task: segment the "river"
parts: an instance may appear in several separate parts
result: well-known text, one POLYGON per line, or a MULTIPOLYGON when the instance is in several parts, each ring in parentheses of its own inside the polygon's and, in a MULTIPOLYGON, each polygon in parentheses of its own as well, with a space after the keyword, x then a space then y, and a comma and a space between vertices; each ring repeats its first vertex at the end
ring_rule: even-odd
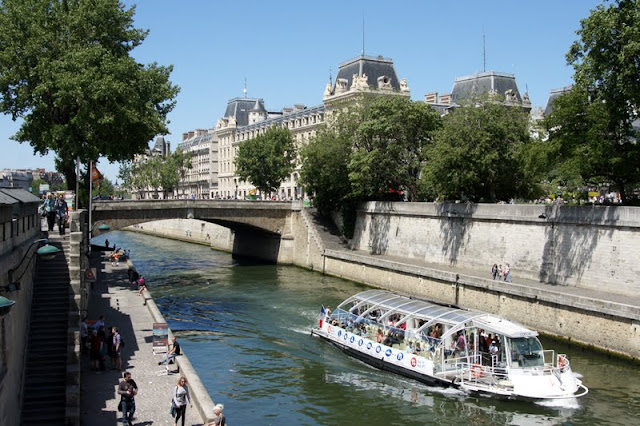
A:
POLYGON ((225 405, 225 413, 231 425, 455 425, 466 424, 481 425, 630 424, 640 419, 640 370, 637 365, 577 346, 542 338, 545 348, 567 353, 573 369, 591 390, 584 398, 542 404, 499 400, 487 397, 470 396, 460 391, 427 386, 391 373, 379 371, 349 357, 318 338, 310 336, 310 330, 317 322, 321 304, 336 307, 341 300, 367 287, 352 282, 289 266, 265 265, 234 260, 230 254, 215 251, 203 246, 127 232, 117 231, 95 238, 94 242, 101 243, 106 236, 111 243, 131 250, 131 257, 137 268, 145 277, 156 302, 214 401, 225 405))

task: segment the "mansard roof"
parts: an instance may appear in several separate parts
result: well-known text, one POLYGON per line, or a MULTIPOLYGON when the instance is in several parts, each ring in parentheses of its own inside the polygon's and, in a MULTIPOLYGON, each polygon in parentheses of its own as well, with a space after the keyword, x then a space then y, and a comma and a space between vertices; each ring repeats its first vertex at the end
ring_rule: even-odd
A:
POLYGON ((553 102, 560 96, 568 92, 572 89, 573 85, 569 85, 562 88, 556 89, 552 89, 549 96, 543 115, 545 116, 551 113, 553 109, 553 102))
POLYGON ((455 78, 454 84, 451 95, 453 103, 459 104, 462 100, 470 98, 474 96, 494 91, 503 97, 508 90, 513 90, 517 98, 518 102, 522 103, 522 98, 518 89, 514 74, 501 73, 493 71, 489 71, 476 74, 455 78))
MULTIPOLYGON (((351 87, 353 80, 353 75, 359 75, 366 74, 369 87, 376 88, 378 84, 378 77, 387 76, 390 80, 390 84, 394 90, 400 90, 400 83, 396 73, 392 59, 384 58, 381 56, 373 57, 362 55, 340 64, 336 80, 345 78, 348 82, 347 87, 351 87)), ((335 82, 332 90, 335 92, 335 82)))
POLYGON ((264 100, 257 98, 235 98, 228 101, 226 111, 223 117, 234 117, 238 126, 246 126, 249 122, 248 116, 250 111, 252 111, 257 103, 258 103, 264 112, 264 100))

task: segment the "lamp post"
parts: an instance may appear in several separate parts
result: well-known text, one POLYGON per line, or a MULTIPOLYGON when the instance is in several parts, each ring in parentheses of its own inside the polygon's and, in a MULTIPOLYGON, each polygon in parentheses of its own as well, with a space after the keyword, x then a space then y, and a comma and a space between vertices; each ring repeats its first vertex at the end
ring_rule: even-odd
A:
POLYGON ((0 288, 2 290, 9 292, 20 290, 20 280, 26 271, 26 268, 17 279, 14 279, 14 273, 20 269, 25 260, 31 261, 35 255, 28 256, 33 246, 42 242, 46 243, 36 251, 37 256, 45 260, 49 260, 55 257, 60 251, 57 247, 49 245, 49 240, 45 238, 46 239, 39 239, 32 242, 17 266, 8 270, 8 285, 0 288))

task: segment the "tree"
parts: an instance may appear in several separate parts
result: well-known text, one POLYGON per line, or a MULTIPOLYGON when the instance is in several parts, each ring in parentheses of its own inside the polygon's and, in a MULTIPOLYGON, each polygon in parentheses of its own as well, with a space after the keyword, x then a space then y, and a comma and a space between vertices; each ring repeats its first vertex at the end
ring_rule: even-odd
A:
POLYGON ((241 179, 249 182, 262 192, 267 194, 277 191, 282 181, 288 177, 293 170, 296 157, 295 146, 291 132, 286 128, 281 128, 273 126, 261 135, 243 142, 239 147, 235 161, 236 172, 241 179))
POLYGON ((114 196, 114 187, 112 182, 108 178, 104 177, 102 181, 94 185, 92 192, 92 196, 104 197, 105 196, 114 196))
POLYGON ((640 0, 617 0, 607 7, 599 4, 589 17, 581 21, 581 29, 576 32, 581 38, 574 42, 567 55, 567 62, 574 67, 575 72, 574 79, 576 84, 591 95, 593 99, 605 102, 612 124, 619 122, 626 128, 639 116, 640 107, 640 0))
POLYGON ((137 163, 126 162, 121 164, 118 177, 123 180, 122 186, 143 193, 149 190, 153 191, 157 195, 160 190, 162 190, 164 199, 169 198, 169 194, 173 194, 178 185, 184 178, 188 169, 192 168, 190 152, 185 154, 182 150, 178 149, 173 153, 165 156, 156 156, 137 163))
POLYGON ((567 93, 555 99, 552 111, 545 120, 550 130, 549 148, 555 167, 554 174, 565 180, 580 180, 584 183, 595 181, 613 183, 620 192, 622 200, 626 202, 628 190, 640 183, 640 148, 632 134, 631 128, 622 122, 606 103, 579 86, 575 86, 567 93))
POLYGON ((167 198, 169 193, 173 194, 174 190, 178 187, 180 182, 184 179, 187 170, 192 168, 190 152, 185 154, 182 150, 178 149, 171 154, 165 157, 160 168, 159 179, 159 183, 162 188, 165 200, 167 198))
POLYGON ((109 161, 127 160, 147 148, 147 141, 157 134, 167 133, 166 116, 173 109, 178 89, 168 80, 173 67, 138 64, 129 53, 144 41, 147 32, 133 27, 134 7, 127 9, 118 0, 2 0, 0 9, 0 111, 24 122, 14 137, 18 142, 29 142, 36 153, 45 154, 50 150, 56 152, 58 169, 66 176, 69 187, 75 188, 76 179, 74 162, 78 156, 85 163, 104 155, 109 161))
POLYGON ((431 198, 460 199, 468 199, 472 201, 490 201, 507 200, 517 197, 528 197, 535 188, 536 177, 529 175, 523 163, 523 155, 530 140, 527 127, 528 121, 527 115, 521 108, 506 106, 501 100, 485 97, 468 100, 445 117, 442 128, 436 132, 433 146, 429 149, 428 160, 424 168, 421 185, 426 194, 431 198))
POLYGON ((579 176, 584 180, 596 179, 614 184, 620 192, 623 202, 627 200, 627 190, 640 183, 640 149, 637 130, 632 127, 640 111, 640 15, 640 0, 617 0, 607 7, 600 5, 585 19, 581 21, 581 28, 578 32, 580 39, 573 43, 567 55, 567 62, 574 67, 576 84, 570 92, 555 100, 552 113, 546 118, 547 125, 551 130, 551 138, 558 170, 567 176, 579 176))
POLYGON ((414 102, 407 98, 398 96, 380 96, 363 105, 364 110, 363 119, 353 135, 353 151, 349 164, 349 176, 353 189, 360 198, 367 199, 378 199, 393 190, 406 190, 409 201, 418 201, 418 183, 421 169, 426 158, 426 147, 430 144, 434 130, 439 127, 440 121, 438 113, 430 106, 421 102, 414 102))
POLYGON ((31 184, 30 187, 30 192, 38 197, 40 193, 39 191, 40 185, 46 184, 45 180, 39 179, 34 179, 31 184))

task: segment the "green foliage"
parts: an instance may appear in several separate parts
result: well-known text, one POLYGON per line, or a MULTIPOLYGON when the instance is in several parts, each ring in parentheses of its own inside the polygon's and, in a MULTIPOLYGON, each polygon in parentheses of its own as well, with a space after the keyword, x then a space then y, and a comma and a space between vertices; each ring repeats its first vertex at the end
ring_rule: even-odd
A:
POLYGON ((39 186, 42 184, 46 184, 46 182, 44 180, 40 179, 34 179, 31 184, 30 187, 30 192, 35 195, 38 196, 39 196, 39 186))
POLYGON ((265 133, 244 142, 239 147, 235 161, 236 172, 241 179, 247 181, 266 194, 277 191, 282 181, 290 175, 294 168, 294 162, 296 158, 295 147, 291 132, 286 128, 271 127, 265 133))
POLYGON ((349 176, 355 196, 364 199, 379 199, 387 195, 389 190, 405 190, 410 201, 417 201, 418 183, 421 168, 426 158, 426 148, 431 141, 434 130, 439 127, 440 119, 436 111, 425 103, 412 101, 408 98, 396 96, 382 96, 374 99, 369 103, 364 105, 363 118, 353 135, 354 149, 349 162, 349 176))
POLYGON ((114 196, 114 188, 113 184, 109 179, 105 177, 101 182, 94 184, 92 191, 92 197, 99 196, 114 196))
POLYGON ((327 215, 334 211, 339 211, 346 198, 352 196, 351 184, 349 180, 348 164, 352 150, 352 145, 349 135, 339 131, 334 127, 325 127, 318 130, 314 138, 301 150, 302 168, 300 175, 300 182, 305 188, 307 193, 315 194, 314 205, 321 214, 327 215))
POLYGON ((627 127, 638 116, 640 104, 640 0, 616 0, 607 6, 599 5, 591 13, 589 17, 581 21, 581 28, 577 33, 580 39, 573 43, 567 55, 567 62, 574 67, 576 84, 599 100, 604 101, 612 122, 621 122, 623 127, 627 127))
POLYGON ((14 120, 22 118, 23 122, 14 139, 20 142, 29 142, 36 153, 45 154, 51 150, 56 153, 58 170, 64 173, 70 187, 75 187, 76 180, 74 162, 78 156, 85 163, 103 156, 110 161, 128 160, 145 149, 148 140, 157 134, 167 133, 166 116, 174 108, 178 88, 168 81, 172 68, 154 64, 146 65, 138 64, 129 53, 142 43, 147 32, 133 27, 134 8, 127 9, 118 0, 2 0, 0 13, 0 112, 10 114, 14 120))
POLYGON ((527 198, 537 190, 535 173, 539 168, 533 154, 537 151, 529 148, 528 119, 526 114, 521 108, 505 106, 501 100, 483 97, 469 100, 444 117, 443 127, 435 133, 435 140, 428 153, 428 161, 423 170, 421 185, 425 195, 430 198, 458 199, 476 201, 495 201, 521 197, 527 198))
POLYGON ((640 0, 617 0, 608 6, 600 5, 585 19, 581 21, 580 38, 571 47, 566 60, 574 67, 576 84, 572 90, 554 102, 552 114, 547 118, 547 125, 552 131, 552 140, 556 154, 559 175, 574 178, 578 175, 583 181, 594 180, 614 184, 620 192, 623 202, 627 201, 627 191, 640 183, 640 149, 637 143, 637 135, 632 126, 640 111, 640 15, 640 0))
POLYGON ((127 162, 121 164, 118 176, 123 181, 122 188, 127 188, 132 191, 139 192, 153 191, 156 195, 161 190, 165 199, 177 189, 187 173, 187 170, 192 168, 191 157, 191 153, 185 153, 178 149, 165 157, 159 156, 152 157, 140 162, 135 163, 127 162))
POLYGON ((579 86, 575 86, 571 91, 559 97, 554 101, 552 113, 546 118, 546 123, 550 130, 549 148, 556 167, 551 177, 558 179, 561 183, 575 181, 582 182, 613 183, 621 193, 622 199, 626 201, 628 190, 640 182, 640 148, 632 137, 632 129, 622 121, 614 117, 606 102, 602 102, 597 96, 593 96, 579 86))

